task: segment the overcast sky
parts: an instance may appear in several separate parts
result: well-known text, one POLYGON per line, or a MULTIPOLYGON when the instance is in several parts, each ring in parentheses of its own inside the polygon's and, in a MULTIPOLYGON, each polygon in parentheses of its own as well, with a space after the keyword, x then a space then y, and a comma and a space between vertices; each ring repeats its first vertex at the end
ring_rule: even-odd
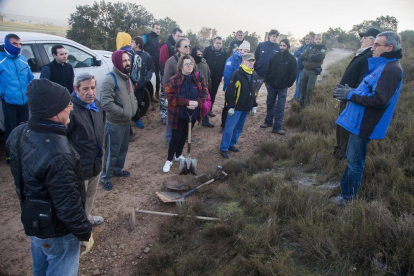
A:
MULTIPOLYGON (((272 1, 268 0, 254 1, 249 0, 227 1, 212 0, 208 1, 178 0, 162 0, 124 1, 120 2, 133 2, 143 6, 158 19, 169 17, 176 21, 184 31, 191 29, 197 32, 204 26, 218 29, 218 35, 226 36, 240 29, 244 31, 255 32, 263 38, 266 31, 275 28, 284 34, 290 32, 297 38, 302 38, 308 31, 323 32, 330 27, 334 28, 339 27, 347 31, 364 20, 373 20, 378 17, 387 15, 394 16, 399 20, 399 31, 414 29, 414 0, 375 0, 371 1, 351 0, 340 1, 332 0, 298 0, 272 1)), ((52 0, 0 0, 0 12, 39 17, 43 17, 55 19, 67 19, 76 9, 76 5, 91 5, 94 0, 72 0, 68 1, 52 0)))

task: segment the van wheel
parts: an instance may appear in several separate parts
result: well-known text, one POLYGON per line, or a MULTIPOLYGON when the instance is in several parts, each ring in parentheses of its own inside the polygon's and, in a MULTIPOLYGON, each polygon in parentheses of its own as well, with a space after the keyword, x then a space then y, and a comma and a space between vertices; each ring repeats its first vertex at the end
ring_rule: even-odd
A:
POLYGON ((143 106, 140 110, 139 113, 140 117, 142 117, 146 114, 151 103, 151 96, 149 92, 145 87, 144 89, 144 93, 142 102, 143 106))

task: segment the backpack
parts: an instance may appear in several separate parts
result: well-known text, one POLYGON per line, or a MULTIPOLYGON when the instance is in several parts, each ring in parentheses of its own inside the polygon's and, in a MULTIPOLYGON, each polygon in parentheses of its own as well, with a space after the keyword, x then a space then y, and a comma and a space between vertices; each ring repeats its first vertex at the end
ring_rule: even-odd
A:
POLYGON ((141 77, 141 71, 142 63, 142 59, 140 55, 134 53, 133 56, 133 62, 130 76, 131 80, 135 83, 138 83, 141 77))

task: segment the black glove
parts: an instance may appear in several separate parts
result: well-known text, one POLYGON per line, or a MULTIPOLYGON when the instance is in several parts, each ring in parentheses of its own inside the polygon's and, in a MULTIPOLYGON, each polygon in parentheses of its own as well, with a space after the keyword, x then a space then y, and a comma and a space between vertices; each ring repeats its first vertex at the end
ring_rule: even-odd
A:
POLYGON ((346 83, 345 86, 341 85, 342 84, 337 84, 337 86, 334 90, 334 98, 338 100, 344 101, 348 101, 347 97, 351 90, 352 92, 353 88, 349 87, 346 83))

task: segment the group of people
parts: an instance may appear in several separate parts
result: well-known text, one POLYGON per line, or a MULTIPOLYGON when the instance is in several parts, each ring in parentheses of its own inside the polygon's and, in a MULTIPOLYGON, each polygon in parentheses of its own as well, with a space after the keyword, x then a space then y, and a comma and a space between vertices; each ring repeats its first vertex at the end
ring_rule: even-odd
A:
MULTIPOLYGON (((158 39, 160 25, 155 22, 150 33, 133 39, 126 33, 117 34, 117 49, 112 55, 113 68, 101 84, 100 100, 96 99, 96 79, 89 73, 81 73, 75 76, 72 67, 67 61, 67 50, 61 45, 52 46, 53 61, 42 68, 40 79, 34 80, 26 59, 20 54, 21 42, 17 35, 9 33, 0 49, 0 89, 5 119, 6 158, 10 165, 22 211, 22 221, 26 234, 31 238, 34 275, 77 275, 79 260, 79 241, 92 242, 92 226, 101 224, 105 220, 100 216, 91 216, 91 210, 99 182, 105 190, 112 190, 112 177, 127 177, 131 174, 124 168, 131 132, 131 120, 140 128, 144 127, 139 117, 143 88, 155 72, 158 87, 161 89, 160 114, 166 125, 166 139, 168 143, 167 159, 162 172, 169 172, 174 162, 185 158, 182 154, 189 130, 198 121, 205 127, 215 127, 208 119, 217 115, 212 110, 221 81, 224 77, 223 89, 225 96, 221 117, 222 137, 219 149, 223 158, 229 159, 229 151, 238 152, 237 142, 242 132, 248 113, 256 114, 258 106, 256 100, 261 85, 265 83, 267 91, 267 113, 261 128, 272 127, 272 133, 283 135, 287 132, 282 128, 287 91, 296 81, 295 97, 303 108, 310 104, 313 89, 326 53, 326 47, 322 45, 322 35, 306 36, 304 45, 291 55, 289 39, 277 40, 279 33, 273 30, 269 32, 268 40, 259 44, 254 54, 250 52, 250 44, 239 30, 228 52, 224 50, 222 37, 215 37, 212 45, 205 48, 191 47, 189 39, 182 37, 181 29, 175 28, 164 44, 160 45, 158 39)), ((334 152, 338 160, 346 158, 347 167, 341 181, 342 193, 332 201, 338 205, 345 205, 356 197, 361 182, 367 148, 370 140, 384 138, 391 120, 401 88, 403 74, 399 61, 402 56, 399 34, 370 29, 361 34, 361 48, 348 66, 341 81, 334 90, 334 97, 341 102, 340 116, 337 121, 337 145, 334 152)))

